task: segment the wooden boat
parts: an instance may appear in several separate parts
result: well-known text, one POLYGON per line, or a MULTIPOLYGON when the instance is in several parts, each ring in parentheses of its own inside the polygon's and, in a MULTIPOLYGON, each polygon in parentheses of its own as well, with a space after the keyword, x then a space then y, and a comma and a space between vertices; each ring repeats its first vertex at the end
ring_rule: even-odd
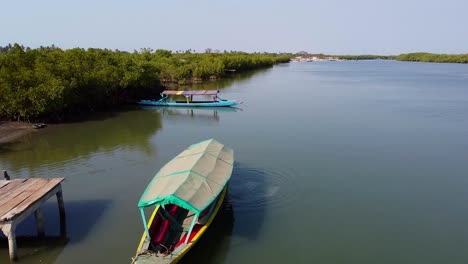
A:
POLYGON ((210 225, 223 204, 227 191, 227 185, 232 173, 233 163, 233 150, 213 139, 209 139, 192 145, 174 158, 159 171, 148 186, 140 199, 138 206, 140 210, 145 230, 132 263, 146 264, 155 263, 177 263, 199 239, 210 225), (146 220, 145 211, 149 207, 155 207, 149 221, 146 220))
POLYGON ((161 99, 157 100, 141 100, 137 103, 141 105, 166 106, 173 106, 196 107, 225 107, 234 106, 239 104, 236 100, 228 100, 222 99, 218 96, 219 92, 218 90, 204 90, 182 91, 166 90, 161 93, 161 99), (209 101, 194 101, 193 98, 195 96, 209 96, 213 99, 209 101), (184 96, 185 100, 174 101, 170 101, 170 96, 184 96))
POLYGON ((31 126, 35 129, 38 129, 46 127, 46 124, 42 123, 35 123, 31 126))

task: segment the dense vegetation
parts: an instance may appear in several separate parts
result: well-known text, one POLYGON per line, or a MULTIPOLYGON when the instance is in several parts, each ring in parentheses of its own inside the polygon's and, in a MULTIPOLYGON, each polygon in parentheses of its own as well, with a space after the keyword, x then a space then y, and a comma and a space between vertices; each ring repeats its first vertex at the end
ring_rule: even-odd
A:
POLYGON ((238 52, 212 53, 195 54, 188 51, 181 53, 173 53, 167 50, 158 50, 144 49, 139 52, 114 51, 105 49, 83 49, 79 48, 64 50, 53 46, 31 49, 15 44, 0 48, 0 118, 23 120, 34 120, 38 119, 61 120, 65 117, 100 109, 104 109, 120 105, 157 94, 163 89, 163 84, 173 82, 182 83, 220 77, 224 75, 227 70, 240 72, 270 66, 276 63, 289 61, 289 56, 273 54, 250 54, 238 52))
POLYGON ((414 61, 426 62, 449 63, 468 63, 468 54, 438 54, 426 53, 420 52, 422 53, 416 53, 402 54, 396 57, 397 60, 402 61, 414 61))

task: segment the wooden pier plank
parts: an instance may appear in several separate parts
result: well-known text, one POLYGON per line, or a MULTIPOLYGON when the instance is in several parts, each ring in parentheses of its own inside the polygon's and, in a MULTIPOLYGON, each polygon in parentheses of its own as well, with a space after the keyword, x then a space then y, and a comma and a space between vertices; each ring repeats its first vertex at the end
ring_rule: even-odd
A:
POLYGON ((6 180, 0 180, 0 189, 11 182, 12 181, 6 180))
POLYGON ((56 178, 54 179, 48 179, 48 182, 46 184, 39 186, 33 186, 24 192, 27 197, 20 202, 7 213, 0 216, 0 220, 5 220, 9 221, 13 220, 16 216, 20 214, 29 207, 33 204, 38 201, 49 192, 55 188, 59 184, 63 181, 63 178, 56 178))
POLYGON ((30 196, 34 190, 41 187, 49 181, 47 179, 35 178, 33 179, 29 179, 13 189, 4 194, 0 195, 0 216, 6 213, 13 208, 23 200, 30 196), (33 188, 29 191, 27 190, 33 188))
POLYGON ((0 180, 0 182, 5 183, 5 185, 8 184, 12 184, 12 183, 16 184, 17 183, 21 183, 29 179, 15 179, 13 180, 0 180))
POLYGON ((65 213, 62 194, 61 183, 65 178, 43 179, 45 178, 31 178, 27 179, 5 180, 0 180, 0 229, 8 238, 10 260, 13 261, 17 259, 16 230, 18 224, 34 212, 37 224, 38 236, 44 236, 44 226, 42 216, 40 210, 40 206, 53 196, 56 195, 59 206, 61 228, 60 226, 61 235, 66 235, 65 213))
MULTIPOLYGON (((4 190, 5 188, 0 189, 3 193, 0 193, 0 215, 2 215, 8 211, 8 208, 11 208, 11 203, 17 202, 18 198, 19 194, 20 195, 25 191, 32 186, 37 185, 43 185, 49 181, 46 179, 37 178, 33 178, 31 179, 27 179, 26 181, 18 183, 13 187, 15 188, 8 188, 4 190)), ((6 186, 7 187, 11 184, 6 186)))
POLYGON ((27 180, 25 179, 21 179, 23 180, 9 180, 11 181, 4 180, 0 181, 8 183, 6 184, 1 188, 0 189, 0 202, 3 197, 1 197, 7 194, 15 188, 19 186, 24 182, 27 180))

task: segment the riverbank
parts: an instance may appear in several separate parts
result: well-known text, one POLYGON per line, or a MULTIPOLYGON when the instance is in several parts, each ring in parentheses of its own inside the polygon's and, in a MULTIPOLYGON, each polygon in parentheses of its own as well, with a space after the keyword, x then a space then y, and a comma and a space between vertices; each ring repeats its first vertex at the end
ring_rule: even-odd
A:
POLYGON ((35 132, 35 129, 33 129, 31 124, 30 123, 20 122, 0 121, 0 144, 10 143, 24 136, 35 132))
POLYGON ((139 52, 132 53, 116 50, 83 48, 61 49, 55 46, 32 49, 16 44, 0 48, 0 91, 0 102, 0 116, 10 120, 46 121, 62 122, 70 116, 115 108, 143 99, 158 97, 163 88, 163 83, 186 84, 199 83, 200 81, 220 79, 236 73, 247 72, 258 69, 267 68, 279 63, 288 62, 291 56, 287 54, 230 52, 216 53, 193 53, 189 50, 182 53, 162 50, 143 49, 139 52))
POLYGON ((427 62, 442 63, 468 63, 468 54, 438 54, 419 52, 421 53, 415 53, 401 54, 396 57, 396 60, 401 61, 427 62))

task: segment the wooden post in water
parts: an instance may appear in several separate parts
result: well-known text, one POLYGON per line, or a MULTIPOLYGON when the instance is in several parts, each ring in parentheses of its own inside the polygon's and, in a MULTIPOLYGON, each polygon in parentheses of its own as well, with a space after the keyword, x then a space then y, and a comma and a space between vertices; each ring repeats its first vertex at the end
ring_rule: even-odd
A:
POLYGON ((15 223, 11 222, 8 223, 3 225, 1 229, 2 231, 8 239, 10 261, 12 262, 18 259, 17 252, 16 236, 15 231, 15 223))
POLYGON ((37 232, 39 237, 43 237, 45 236, 44 225, 42 214, 40 210, 40 208, 39 208, 34 212, 35 216, 36 224, 37 228, 37 232))
POLYGON ((66 217, 64 204, 63 200, 63 196, 61 186, 58 188, 60 188, 58 192, 56 194, 59 210, 60 220, 60 234, 62 237, 66 237, 66 217))
POLYGON ((3 170, 3 175, 5 179, 6 180, 10 180, 10 176, 8 174, 6 170, 3 170))

